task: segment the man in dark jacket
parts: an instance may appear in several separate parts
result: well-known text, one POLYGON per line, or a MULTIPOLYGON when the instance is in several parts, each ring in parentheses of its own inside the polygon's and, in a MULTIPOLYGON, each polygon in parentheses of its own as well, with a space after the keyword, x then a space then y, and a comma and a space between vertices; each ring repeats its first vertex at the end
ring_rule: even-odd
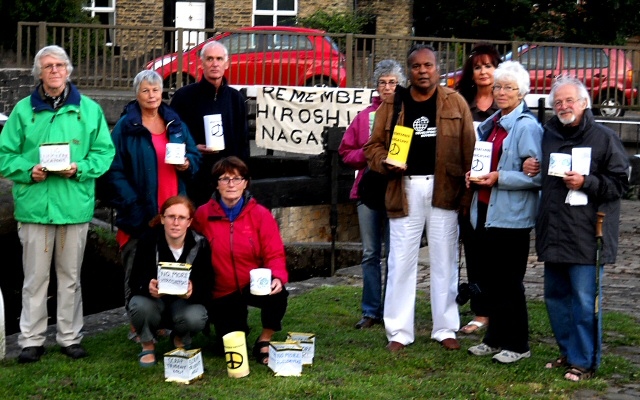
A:
POLYGON ((201 55, 203 71, 203 76, 200 81, 179 89, 172 98, 171 105, 186 124, 203 157, 201 166, 194 181, 187 188, 188 195, 197 207, 205 203, 210 199, 215 188, 211 178, 211 168, 218 160, 230 156, 236 156, 247 162, 250 154, 247 115, 244 96, 237 90, 228 85, 224 75, 229 66, 228 51, 222 43, 215 41, 211 41, 202 48, 201 55), (224 149, 220 150, 207 147, 204 117, 220 117, 222 133, 224 140, 224 149))
POLYGON ((556 115, 545 125, 542 144, 542 196, 536 224, 536 248, 539 260, 545 262, 545 300, 550 321, 561 354, 559 358, 548 363, 546 368, 567 367, 565 379, 576 381, 592 377, 600 362, 601 318, 597 305, 603 263, 614 263, 616 258, 620 207, 620 199, 628 187, 628 158, 619 138, 612 130, 595 122, 590 106, 589 95, 583 83, 574 78, 561 77, 553 84, 549 99, 556 115), (555 153, 572 154, 572 168, 562 176, 549 175, 550 159, 555 153), (603 237, 604 244, 600 262, 596 260, 596 212, 604 212, 603 237))

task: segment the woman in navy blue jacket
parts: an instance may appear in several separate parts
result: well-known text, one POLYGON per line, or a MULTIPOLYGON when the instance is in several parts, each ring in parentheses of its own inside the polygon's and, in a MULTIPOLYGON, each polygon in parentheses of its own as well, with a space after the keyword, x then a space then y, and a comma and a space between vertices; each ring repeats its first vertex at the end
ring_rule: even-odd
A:
POLYGON ((187 127, 172 108, 162 102, 162 78, 156 72, 146 70, 139 73, 134 80, 135 100, 126 105, 122 115, 112 132, 112 139, 116 148, 116 154, 110 169, 105 177, 108 201, 117 209, 116 224, 118 231, 116 238, 120 246, 122 261, 125 271, 125 302, 130 296, 128 282, 138 239, 148 227, 149 222, 158 214, 160 207, 169 197, 186 193, 186 183, 193 178, 200 166, 201 158, 187 127), (164 161, 167 143, 185 144, 186 151, 183 164, 169 164, 164 161))

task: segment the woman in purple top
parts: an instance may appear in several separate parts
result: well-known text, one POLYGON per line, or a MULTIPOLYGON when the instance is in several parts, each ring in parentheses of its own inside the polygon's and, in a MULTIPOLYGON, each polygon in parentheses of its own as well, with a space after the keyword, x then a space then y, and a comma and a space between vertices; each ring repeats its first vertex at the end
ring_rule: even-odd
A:
POLYGON ((357 207, 361 237, 363 248, 363 255, 361 264, 363 272, 362 319, 355 325, 356 329, 370 328, 374 325, 382 322, 383 311, 382 292, 382 269, 381 262, 388 252, 389 240, 388 222, 385 209, 375 210, 362 203, 359 199, 358 187, 364 171, 367 166, 367 161, 363 151, 363 146, 370 138, 374 113, 383 100, 394 93, 397 85, 404 83, 406 79, 399 63, 393 60, 383 60, 376 65, 373 77, 373 83, 377 89, 379 97, 374 97, 372 104, 357 115, 346 131, 339 147, 339 152, 345 164, 358 170, 354 184, 350 193, 350 198, 358 201, 357 207))

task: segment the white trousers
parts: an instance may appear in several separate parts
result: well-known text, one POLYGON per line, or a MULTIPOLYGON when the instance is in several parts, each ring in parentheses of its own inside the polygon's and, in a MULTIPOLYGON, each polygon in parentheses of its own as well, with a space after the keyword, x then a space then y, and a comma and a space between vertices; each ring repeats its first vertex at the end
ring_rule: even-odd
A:
POLYGON ((458 222, 456 211, 437 208, 431 206, 433 190, 433 176, 413 176, 404 178, 405 189, 408 200, 409 215, 405 217, 389 219, 390 233, 390 250, 388 258, 388 273, 384 309, 384 318, 386 334, 389 341, 395 341, 406 345, 414 342, 415 338, 414 325, 417 273, 419 250, 422 233, 426 225, 430 259, 430 292, 433 326, 431 338, 438 341, 455 337, 460 324, 458 309, 455 299, 457 294, 458 274, 457 258, 458 222))
POLYGON ((22 310, 20 320, 21 333, 18 339, 20 347, 42 346, 44 342, 48 316, 47 309, 47 295, 50 277, 51 261, 55 258, 55 269, 57 280, 57 299, 56 342, 63 347, 80 343, 82 337, 80 333, 83 325, 83 313, 80 275, 89 224, 64 225, 18 224, 18 234, 23 247, 23 263, 24 279, 22 293, 22 310))

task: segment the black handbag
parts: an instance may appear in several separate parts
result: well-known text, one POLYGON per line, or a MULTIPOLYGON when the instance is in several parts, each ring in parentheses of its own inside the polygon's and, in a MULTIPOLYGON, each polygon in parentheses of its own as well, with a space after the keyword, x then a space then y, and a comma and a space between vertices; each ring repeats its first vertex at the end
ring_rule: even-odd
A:
POLYGON ((358 194, 360 201, 368 207, 374 210, 383 211, 386 209, 385 204, 385 197, 388 181, 388 176, 372 170, 367 167, 363 172, 363 175, 358 184, 358 194))

